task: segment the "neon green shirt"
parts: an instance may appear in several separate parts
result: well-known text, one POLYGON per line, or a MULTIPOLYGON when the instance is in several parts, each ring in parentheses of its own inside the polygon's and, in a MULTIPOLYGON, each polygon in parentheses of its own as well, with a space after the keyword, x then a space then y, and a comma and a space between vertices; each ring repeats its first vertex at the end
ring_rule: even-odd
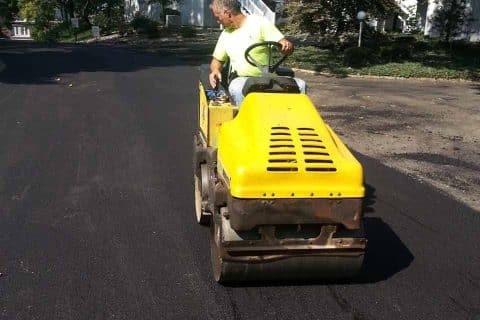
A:
MULTIPOLYGON (((246 50, 250 45, 264 41, 273 41, 277 42, 284 38, 283 34, 277 29, 275 25, 262 17, 248 15, 240 28, 236 29, 226 29, 221 33, 213 54, 214 58, 224 63, 229 58, 233 70, 237 72, 238 76, 257 76, 262 73, 258 68, 251 65, 246 61, 244 56, 246 50)), ((266 49, 261 47, 252 51, 251 56, 258 61, 264 63, 267 61, 266 49)))

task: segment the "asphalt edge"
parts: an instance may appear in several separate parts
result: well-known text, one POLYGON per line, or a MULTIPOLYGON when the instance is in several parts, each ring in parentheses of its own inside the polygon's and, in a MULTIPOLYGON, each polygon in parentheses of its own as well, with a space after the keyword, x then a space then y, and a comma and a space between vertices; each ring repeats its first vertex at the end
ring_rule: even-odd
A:
POLYGON ((367 75, 353 74, 339 75, 331 73, 311 70, 307 69, 291 68, 294 72, 298 72, 305 73, 315 76, 320 76, 340 78, 348 78, 365 79, 380 80, 384 79, 387 80, 422 81, 436 82, 443 81, 455 83, 464 83, 479 84, 479 81, 460 79, 431 78, 413 77, 408 78, 404 77, 384 76, 367 75))

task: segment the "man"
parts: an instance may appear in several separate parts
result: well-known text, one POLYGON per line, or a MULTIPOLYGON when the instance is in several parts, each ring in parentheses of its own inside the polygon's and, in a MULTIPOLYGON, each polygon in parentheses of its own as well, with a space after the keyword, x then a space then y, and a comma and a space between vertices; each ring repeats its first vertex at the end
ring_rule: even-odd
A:
MULTIPOLYGON (((214 51, 212 60, 210 66, 210 72, 209 79, 211 86, 215 88, 217 84, 222 78, 221 71, 223 63, 229 58, 232 69, 237 73, 238 77, 232 80, 228 89, 236 105, 240 107, 244 97, 242 91, 244 85, 248 77, 261 75, 261 71, 247 62, 244 56, 246 49, 253 44, 265 41, 273 41, 281 44, 281 53, 288 55, 293 52, 294 47, 273 24, 261 17, 251 16, 246 16, 240 11, 241 6, 238 0, 214 0, 211 6, 212 11, 218 22, 223 25, 224 30, 220 36, 214 51)), ((262 61, 266 60, 266 53, 259 50, 251 54, 256 59, 262 61)), ((305 81, 295 78, 296 81, 302 93, 305 93, 305 81)))

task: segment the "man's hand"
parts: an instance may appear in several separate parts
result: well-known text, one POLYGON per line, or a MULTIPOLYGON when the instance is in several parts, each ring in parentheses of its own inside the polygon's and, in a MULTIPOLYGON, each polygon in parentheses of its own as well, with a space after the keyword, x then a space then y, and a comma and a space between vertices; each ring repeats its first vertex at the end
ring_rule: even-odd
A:
POLYGON ((209 76, 209 81, 212 88, 216 89, 218 85, 221 81, 222 80, 222 76, 221 71, 223 63, 217 59, 213 58, 211 62, 210 67, 211 72, 209 76))
POLYGON ((282 45, 281 52, 286 55, 290 55, 292 52, 293 54, 294 46, 290 41, 285 38, 284 38, 279 41, 279 43, 282 45))
POLYGON ((217 86, 221 81, 221 72, 217 70, 215 70, 211 72, 209 76, 209 81, 212 88, 217 88, 217 86))

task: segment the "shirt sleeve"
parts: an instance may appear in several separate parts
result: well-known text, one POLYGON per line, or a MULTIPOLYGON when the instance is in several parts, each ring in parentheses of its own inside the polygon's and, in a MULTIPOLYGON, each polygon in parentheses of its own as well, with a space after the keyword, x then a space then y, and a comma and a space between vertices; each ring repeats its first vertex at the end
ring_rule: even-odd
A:
POLYGON ((222 32, 218 40, 216 45, 212 56, 216 59, 222 62, 224 62, 228 59, 228 55, 226 51, 225 44, 225 39, 224 32, 222 32))
POLYGON ((278 29, 274 24, 264 18, 262 18, 261 23, 261 30, 264 41, 272 41, 277 42, 282 39, 284 38, 284 36, 278 29))

